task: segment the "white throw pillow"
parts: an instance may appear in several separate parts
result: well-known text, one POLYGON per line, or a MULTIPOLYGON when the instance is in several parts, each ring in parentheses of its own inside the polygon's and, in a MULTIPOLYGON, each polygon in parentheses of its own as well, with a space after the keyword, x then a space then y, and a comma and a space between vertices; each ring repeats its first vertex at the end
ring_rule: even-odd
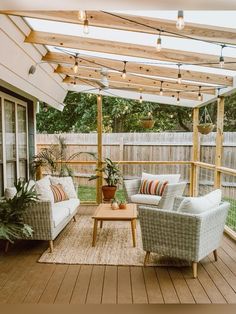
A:
POLYGON ((73 181, 71 177, 51 177, 50 180, 53 185, 57 184, 61 184, 62 185, 64 189, 66 194, 67 194, 69 198, 77 198, 77 196, 73 181))
POLYGON ((48 200, 52 202, 50 203, 54 203, 54 197, 50 186, 51 184, 50 180, 50 176, 47 176, 42 179, 37 181, 36 181, 35 185, 35 189, 38 195, 38 198, 41 200, 48 200))
POLYGON ((16 195, 17 191, 15 187, 10 187, 5 189, 5 193, 4 194, 6 199, 11 199, 16 195))
POLYGON ((176 210, 179 212, 184 212, 192 214, 200 214, 211 209, 218 207, 220 204, 222 196, 222 190, 218 189, 211 192, 204 196, 198 197, 187 197, 181 202, 179 208, 176 210))
POLYGON ((142 180, 152 180, 167 181, 171 184, 179 183, 180 177, 182 175, 178 174, 163 174, 155 175, 143 172, 142 175, 142 180))

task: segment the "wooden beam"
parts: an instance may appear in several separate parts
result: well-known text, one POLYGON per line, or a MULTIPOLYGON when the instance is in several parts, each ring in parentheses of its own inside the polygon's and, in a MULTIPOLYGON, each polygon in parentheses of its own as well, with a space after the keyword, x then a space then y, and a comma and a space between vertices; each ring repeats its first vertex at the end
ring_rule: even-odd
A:
MULTIPOLYGON (((103 96, 99 95, 97 97, 97 156, 98 160, 97 165, 98 169, 101 169, 102 167, 102 122, 102 97, 103 96)), ((97 195, 96 200, 97 198, 97 202, 99 205, 102 201, 102 189, 103 179, 102 172, 100 172, 98 171, 97 175, 99 176, 97 180, 97 195)))
MULTIPOLYGON (((143 93, 148 94, 155 95, 159 95, 159 90, 158 90, 154 88, 148 88, 147 86, 139 87, 140 88, 134 86, 126 87, 125 89, 124 85, 117 82, 110 81, 109 88, 112 89, 127 90, 135 92, 140 92, 140 89, 143 93)), ((63 83, 81 85, 87 84, 88 89, 93 87, 91 85, 98 88, 98 89, 101 88, 99 84, 96 83, 101 81, 99 80, 101 79, 90 79, 92 78, 87 79, 83 77, 79 78, 69 77, 69 76, 64 79, 63 78, 63 83)), ((194 93, 181 91, 180 94, 180 99, 186 99, 198 101, 198 97, 197 93, 194 93)), ((165 91, 163 95, 163 97, 176 97, 178 96, 177 91, 173 92, 165 91)))
MULTIPOLYGON (((153 76, 157 76, 168 82, 168 78, 176 79, 178 74, 178 69, 168 67, 164 67, 152 65, 147 65, 139 63, 128 62, 126 66, 127 72, 153 76)), ((209 84, 232 85, 233 81, 232 78, 221 75, 195 71, 189 70, 181 70, 181 73, 183 80, 188 81, 199 82, 209 84)), ((124 66, 122 61, 88 56, 82 56, 84 55, 78 57, 79 66, 90 67, 88 68, 98 69, 102 67, 106 67, 111 68, 118 71, 122 71, 124 66)), ((72 65, 75 61, 74 57, 63 53, 53 52, 49 52, 41 59, 44 61, 65 65, 64 64, 72 65)), ((198 84, 190 83, 194 85, 200 85, 198 84)))
MULTIPOLYGON (((25 42, 37 44, 41 44, 60 47, 77 49, 80 50, 100 52, 104 53, 128 56, 150 59, 172 62, 191 64, 204 63, 203 66, 208 66, 219 67, 219 56, 193 52, 192 52, 164 48, 158 53, 155 46, 146 46, 142 45, 119 42, 77 36, 57 34, 53 33, 35 31, 31 31, 32 32, 26 37, 25 42), (206 65, 213 62, 216 65, 206 65)), ((225 57, 225 62, 232 62, 231 64, 225 64, 225 69, 236 69, 236 58, 225 57)))
MULTIPOLYGON (((157 28, 164 30, 161 34, 175 37, 182 36, 188 36, 213 42, 229 44, 236 44, 236 30, 228 28, 215 26, 191 23, 186 23, 185 28, 179 32, 176 28, 176 21, 147 17, 134 16, 125 14, 117 14, 117 16, 108 12, 96 11, 87 11, 87 16, 89 21, 89 25, 99 27, 122 30, 153 34, 158 34, 157 28), (144 25, 140 25, 134 22, 138 22, 144 25), (169 34, 174 33, 176 34, 169 34)), ((13 15, 29 17, 47 20, 71 23, 76 24, 83 24, 78 18, 78 11, 1 11, 4 13, 13 15)))
POLYGON ((192 169, 190 189, 190 192, 191 196, 197 196, 198 194, 198 174, 199 170, 197 166, 193 163, 196 162, 198 162, 200 158, 200 142, 198 130, 197 126, 199 123, 199 108, 194 108, 193 111, 193 138, 192 157, 192 162, 193 160, 192 169))
MULTIPOLYGON (((110 81, 117 83, 125 88, 131 88, 136 86, 136 88, 144 88, 144 86, 149 87, 152 89, 155 88, 156 92, 159 92, 161 85, 161 81, 159 78, 155 79, 154 77, 150 78, 142 76, 139 76, 128 73, 126 79, 122 79, 121 74, 116 72, 109 71, 107 76, 110 81)), ((199 85, 195 84, 179 84, 169 80, 167 81, 163 81, 162 87, 164 91, 179 91, 179 90, 198 93, 199 91, 199 85)), ((80 78, 81 77, 88 79, 101 79, 101 69, 102 68, 98 69, 79 67, 77 74, 76 72, 76 77, 80 78)), ((55 69, 55 73, 63 74, 71 76, 75 76, 74 69, 70 67, 65 67, 60 65, 55 69)), ((215 90, 216 89, 202 86, 202 93, 215 95, 215 90)))
POLYGON ((222 157, 223 149, 222 151, 223 141, 223 136, 224 116, 224 97, 220 97, 220 98, 217 104, 217 122, 216 139, 216 143, 215 162, 216 168, 215 172, 214 185, 215 188, 220 188, 221 186, 221 176, 222 178, 221 172, 217 170, 217 167, 221 167, 222 163, 222 157))

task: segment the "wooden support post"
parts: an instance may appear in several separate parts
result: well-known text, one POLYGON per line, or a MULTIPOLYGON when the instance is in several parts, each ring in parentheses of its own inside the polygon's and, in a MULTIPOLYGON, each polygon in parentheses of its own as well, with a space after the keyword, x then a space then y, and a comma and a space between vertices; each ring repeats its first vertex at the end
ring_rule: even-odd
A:
MULTIPOLYGON (((97 155, 98 159, 97 166, 99 169, 102 167, 102 97, 103 96, 99 95, 97 97, 97 155)), ((101 171, 96 174, 100 176, 99 177, 97 180, 97 195, 96 199, 98 204, 100 204, 102 201, 102 189, 103 179, 101 171)))
MULTIPOLYGON (((198 130, 197 126, 199 123, 199 108, 194 108, 193 111, 193 137, 192 156, 192 161, 195 162, 199 161, 200 157, 200 143, 198 130)), ((190 184, 190 195, 193 196, 197 196, 198 194, 198 171, 199 171, 198 167, 194 164, 193 163, 191 167, 190 184)))
POLYGON ((214 181, 214 187, 216 188, 220 188, 221 186, 221 172, 217 170, 217 167, 220 167, 222 163, 222 156, 223 136, 224 116, 224 97, 220 97, 220 98, 217 103, 217 122, 216 139, 216 143, 215 162, 216 168, 215 172, 214 181))

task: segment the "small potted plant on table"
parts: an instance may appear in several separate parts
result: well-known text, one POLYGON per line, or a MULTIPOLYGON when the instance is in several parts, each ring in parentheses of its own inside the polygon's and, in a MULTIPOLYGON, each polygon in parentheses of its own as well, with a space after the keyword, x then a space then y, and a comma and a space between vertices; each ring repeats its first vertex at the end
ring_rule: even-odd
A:
MULTIPOLYGON (((119 168, 117 163, 114 163, 111 159, 107 158, 105 160, 105 165, 100 169, 96 169, 97 172, 100 172, 105 174, 104 180, 106 181, 107 185, 103 185, 102 188, 103 195, 104 199, 104 201, 110 201, 115 198, 114 197, 117 189, 117 185, 120 183, 121 179, 122 176, 119 168)), ((99 175, 92 175, 89 179, 90 180, 94 180, 101 176, 99 175)))

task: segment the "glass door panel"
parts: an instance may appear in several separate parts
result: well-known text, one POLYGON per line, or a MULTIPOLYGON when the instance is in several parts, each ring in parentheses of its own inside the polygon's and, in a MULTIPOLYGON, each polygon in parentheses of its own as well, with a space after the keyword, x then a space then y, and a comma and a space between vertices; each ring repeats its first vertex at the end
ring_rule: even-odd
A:
POLYGON ((19 105, 17 105, 17 119, 18 135, 17 133, 18 139, 18 148, 19 168, 19 177, 22 178, 27 179, 27 152, 27 118, 26 107, 19 105))

